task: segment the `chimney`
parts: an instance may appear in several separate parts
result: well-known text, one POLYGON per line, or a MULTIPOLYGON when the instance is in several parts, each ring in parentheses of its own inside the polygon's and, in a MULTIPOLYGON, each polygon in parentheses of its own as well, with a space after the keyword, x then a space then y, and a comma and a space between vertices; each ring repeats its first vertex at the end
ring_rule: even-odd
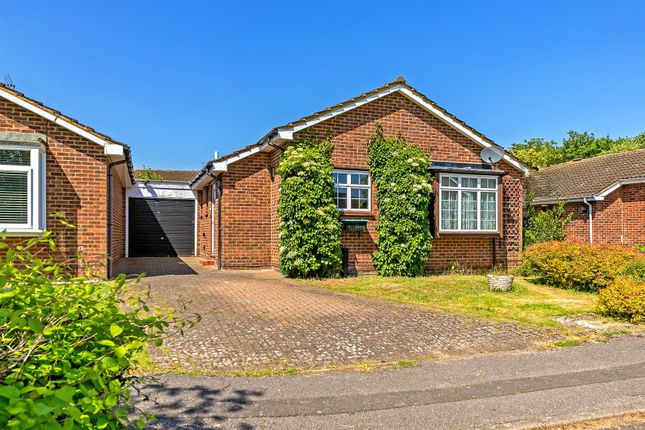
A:
POLYGON ((214 152, 214 160, 220 159, 219 158, 219 152, 220 151, 216 150, 214 152))

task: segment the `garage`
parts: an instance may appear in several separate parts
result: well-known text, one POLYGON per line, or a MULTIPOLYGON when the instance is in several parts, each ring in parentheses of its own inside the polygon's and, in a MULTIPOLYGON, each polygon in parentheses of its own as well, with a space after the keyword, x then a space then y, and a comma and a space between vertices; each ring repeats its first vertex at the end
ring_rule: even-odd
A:
POLYGON ((143 182, 137 182, 128 196, 126 212, 127 222, 127 257, 166 257, 189 256, 195 255, 196 236, 195 232, 196 204, 193 192, 189 190, 187 184, 143 182))

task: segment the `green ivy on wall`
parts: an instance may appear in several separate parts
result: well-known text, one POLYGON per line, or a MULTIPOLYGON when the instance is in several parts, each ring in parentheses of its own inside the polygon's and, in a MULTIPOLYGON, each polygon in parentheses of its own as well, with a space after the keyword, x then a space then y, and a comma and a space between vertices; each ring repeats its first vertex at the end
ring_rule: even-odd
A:
POLYGON ((431 176, 427 171, 430 161, 420 149, 406 143, 403 137, 384 137, 381 126, 377 125, 375 134, 371 137, 368 145, 370 172, 377 189, 377 203, 379 210, 376 245, 378 250, 373 254, 372 261, 377 272, 383 276, 415 276, 423 273, 425 261, 431 249, 432 237, 430 233, 429 216, 430 202, 432 189, 431 176))
POLYGON ((331 277, 339 274, 342 266, 341 236, 342 228, 334 201, 331 157, 332 145, 327 141, 319 142, 311 140, 304 140, 293 143, 283 154, 277 172, 281 177, 279 209, 278 210, 280 222, 279 229, 280 244, 279 261, 280 273, 290 277, 331 277))

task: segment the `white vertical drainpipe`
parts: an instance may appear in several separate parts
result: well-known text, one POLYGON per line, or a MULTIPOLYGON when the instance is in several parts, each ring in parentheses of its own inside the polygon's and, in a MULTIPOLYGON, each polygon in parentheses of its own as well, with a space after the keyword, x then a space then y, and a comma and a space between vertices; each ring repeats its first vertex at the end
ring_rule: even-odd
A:
POLYGON ((589 201, 588 203, 586 196, 585 198, 584 196, 583 201, 587 206, 588 207, 589 227, 589 244, 593 243, 593 209, 592 205, 589 201))
POLYGON ((213 181, 210 186, 211 213, 211 257, 214 256, 215 250, 215 234, 214 230, 215 226, 215 222, 214 218, 215 212, 215 202, 216 184, 215 186, 216 181, 213 181))

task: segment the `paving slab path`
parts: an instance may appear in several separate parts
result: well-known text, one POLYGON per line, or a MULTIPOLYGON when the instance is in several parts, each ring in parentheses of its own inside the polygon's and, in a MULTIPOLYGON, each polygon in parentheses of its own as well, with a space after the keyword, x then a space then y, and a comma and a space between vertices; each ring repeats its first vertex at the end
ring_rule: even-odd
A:
POLYGON ((413 306, 395 304, 380 300, 342 294, 310 287, 281 277, 274 271, 219 271, 200 265, 198 259, 141 258, 124 260, 117 268, 127 273, 147 272, 149 276, 144 282, 152 287, 153 301, 175 307, 185 301, 188 311, 199 313, 204 319, 183 336, 171 339, 163 350, 157 350, 152 354, 161 370, 182 369, 216 373, 221 371, 266 368, 318 368, 370 361, 380 362, 431 356, 453 356, 532 348, 537 343, 559 338, 555 332, 531 326, 466 317, 413 306))
MULTIPOLYGON (((149 402, 138 397, 138 405, 147 412, 156 414, 158 421, 150 429, 396 429, 522 429, 634 412, 645 411, 645 337, 622 337, 603 344, 593 344, 555 350, 491 354, 482 356, 427 362, 415 368, 381 370, 369 373, 335 372, 304 376, 277 376, 260 378, 208 377, 164 375, 148 382, 143 391, 150 395, 149 402)), ((629 424, 628 429, 642 428, 640 424, 629 424)))

